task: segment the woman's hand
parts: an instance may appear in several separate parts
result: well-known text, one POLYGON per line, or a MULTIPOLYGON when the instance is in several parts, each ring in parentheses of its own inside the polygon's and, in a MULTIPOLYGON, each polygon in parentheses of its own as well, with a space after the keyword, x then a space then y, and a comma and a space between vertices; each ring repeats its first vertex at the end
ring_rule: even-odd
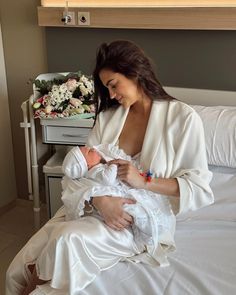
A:
POLYGON ((110 227, 115 230, 123 230, 123 229, 128 227, 132 224, 133 220, 131 216, 123 210, 123 205, 126 204, 134 204, 135 202, 134 200, 118 197, 104 196, 101 196, 97 197, 93 197, 93 205, 99 212, 104 219, 104 222, 110 227))
POLYGON ((145 188, 145 179, 142 175, 141 177, 139 170, 135 167, 128 161, 120 159, 116 159, 116 160, 109 161, 108 164, 115 164, 118 166, 118 170, 117 174, 120 180, 126 183, 132 187, 134 188, 143 189, 145 188))

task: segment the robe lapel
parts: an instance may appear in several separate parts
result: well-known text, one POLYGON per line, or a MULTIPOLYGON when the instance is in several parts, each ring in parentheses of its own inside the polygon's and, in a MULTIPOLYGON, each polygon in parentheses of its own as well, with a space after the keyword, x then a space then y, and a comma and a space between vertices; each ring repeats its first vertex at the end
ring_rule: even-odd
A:
POLYGON ((141 158, 140 162, 141 166, 144 170, 148 170, 149 169, 154 172, 155 172, 155 170, 153 166, 152 168, 152 164, 158 151, 162 138, 163 134, 163 130, 165 125, 166 117, 166 112, 167 114, 169 104, 165 101, 158 102, 156 101, 153 103, 146 131, 142 148, 141 154, 141 158))
POLYGON ((129 109, 126 109, 121 106, 118 108, 117 108, 105 127, 103 132, 102 141, 101 143, 105 143, 116 144, 125 123, 125 121, 129 111, 129 109))

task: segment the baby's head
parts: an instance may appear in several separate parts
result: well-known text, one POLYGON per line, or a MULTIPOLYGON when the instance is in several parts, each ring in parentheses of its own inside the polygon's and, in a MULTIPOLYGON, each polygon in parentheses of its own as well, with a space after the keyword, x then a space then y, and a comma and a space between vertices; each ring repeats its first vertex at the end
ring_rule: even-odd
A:
POLYGON ((84 176, 89 169, 101 162, 102 157, 95 149, 87 147, 81 147, 75 146, 77 147, 72 148, 66 156, 63 162, 62 169, 63 173, 72 179, 76 179, 84 176))
POLYGON ((83 147, 80 147, 80 150, 85 161, 86 161, 87 167, 89 169, 98 164, 101 162, 102 157, 98 152, 96 149, 85 146, 81 146, 83 147))

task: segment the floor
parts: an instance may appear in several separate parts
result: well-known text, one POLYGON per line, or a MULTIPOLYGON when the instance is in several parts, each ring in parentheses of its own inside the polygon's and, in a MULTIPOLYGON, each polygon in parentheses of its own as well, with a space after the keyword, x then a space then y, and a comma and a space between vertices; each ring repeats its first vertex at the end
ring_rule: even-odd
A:
MULTIPOLYGON (((4 214, 0 216, 0 294, 3 295, 5 294, 5 274, 8 267, 10 263, 19 250, 22 248, 27 241, 34 233, 36 231, 34 225, 34 219, 32 201, 18 200, 16 206, 4 214)), ((40 224, 42 225, 48 220, 47 215, 46 206, 42 204, 41 210, 40 217, 40 224)))

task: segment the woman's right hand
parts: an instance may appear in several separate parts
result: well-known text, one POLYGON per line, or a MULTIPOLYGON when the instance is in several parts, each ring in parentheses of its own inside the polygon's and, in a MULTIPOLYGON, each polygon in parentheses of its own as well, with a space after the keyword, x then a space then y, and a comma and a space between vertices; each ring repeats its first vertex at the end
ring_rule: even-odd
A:
POLYGON ((115 230, 123 230, 123 229, 128 227, 132 224, 133 220, 131 216, 127 213, 124 211, 123 206, 125 204, 134 204, 135 202, 134 200, 120 197, 102 196, 98 196, 100 197, 93 197, 93 206, 99 211, 100 215, 104 218, 104 222, 110 227, 115 230))

